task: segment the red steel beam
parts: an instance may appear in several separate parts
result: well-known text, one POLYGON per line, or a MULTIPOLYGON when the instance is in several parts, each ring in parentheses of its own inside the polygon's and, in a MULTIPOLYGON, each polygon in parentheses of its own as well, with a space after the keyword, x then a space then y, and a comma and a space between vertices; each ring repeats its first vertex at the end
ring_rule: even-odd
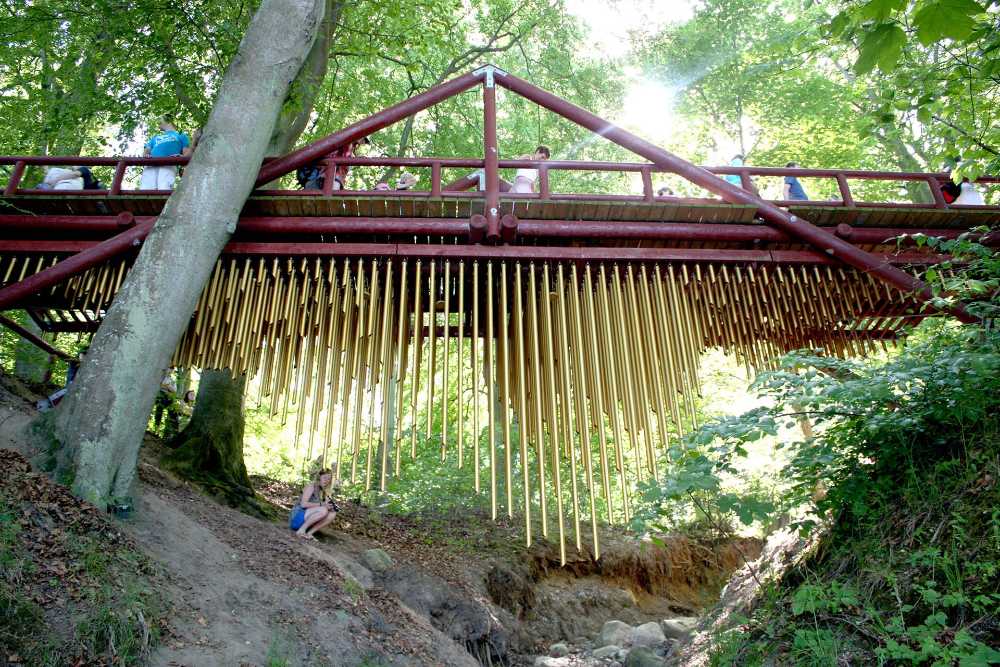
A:
MULTIPOLYGON (((537 246, 501 246, 438 244, 321 243, 268 243, 235 241, 228 243, 222 254, 233 255, 295 256, 322 256, 431 257, 544 260, 615 261, 677 261, 735 263, 800 264, 839 265, 837 261, 813 250, 773 250, 658 248, 648 248, 537 246)), ((888 265, 934 264, 943 260, 944 256, 919 253, 899 253, 873 256, 888 265)))
MULTIPOLYGON (((797 242, 791 235, 769 226, 756 224, 661 222, 603 222, 539 219, 518 220, 518 235, 531 238, 606 239, 748 243, 782 243, 797 242)), ((310 216, 249 216, 241 218, 237 230, 240 235, 370 234, 467 237, 468 222, 459 218, 310 216)), ((138 216, 130 223, 113 216, 26 215, 0 215, 0 234, 6 232, 49 234, 53 232, 118 233, 131 224, 154 221, 156 216, 138 216)), ((842 224, 834 228, 824 228, 853 243, 877 246, 899 236, 919 234, 953 239, 969 231, 960 229, 902 228, 863 228, 842 224)), ((984 237, 971 233, 970 237, 985 245, 1000 246, 1000 233, 992 233, 984 237)), ((23 250, 31 250, 33 241, 19 241, 23 250)))
MULTIPOLYGON (((836 260, 814 250, 783 250, 703 248, 632 248, 592 246, 494 246, 455 244, 334 243, 231 241, 222 252, 229 255, 304 256, 379 256, 435 257, 597 261, 601 260, 682 261, 728 263, 759 263, 840 265, 836 260)), ((82 253, 95 250, 100 244, 94 241, 19 241, 0 240, 0 253, 82 253)), ((940 263, 946 256, 926 253, 897 253, 872 255, 887 265, 919 265, 940 263)), ((0 290, 0 297, 9 289, 23 283, 16 283, 0 290)), ((61 267, 67 260, 46 271, 61 267)), ((140 225, 125 233, 133 233, 140 225)))
POLYGON ((113 237, 95 244, 38 273, 32 275, 19 282, 0 288, 0 310, 6 310, 33 295, 66 280, 71 277, 139 245, 153 227, 153 221, 146 221, 140 224, 133 226, 113 237))
POLYGON ((142 216, 125 218, 118 216, 86 216, 64 215, 0 215, 0 232, 39 232, 43 233, 60 232, 97 232, 118 233, 139 222, 155 220, 157 216, 142 216))
POLYGON ((482 80, 482 73, 469 73, 441 84, 391 107, 387 108, 313 143, 268 162, 262 166, 256 184, 260 186, 276 179, 300 167, 311 163, 331 153, 336 149, 368 136, 373 133, 451 97, 470 89, 482 80))
POLYGON ((66 361, 72 362, 76 360, 74 357, 54 347, 46 341, 6 316, 0 315, 0 324, 15 332, 24 339, 28 341, 48 354, 56 356, 66 361))
MULTIPOLYGON (((926 302, 934 297, 928 286, 900 268, 880 262, 877 258, 830 233, 762 199, 758 196, 732 184, 706 170, 678 157, 575 105, 512 75, 498 73, 496 80, 498 84, 572 121, 652 162, 658 166, 673 172, 735 204, 753 205, 757 207, 758 215, 770 224, 826 254, 858 269, 873 275, 906 293, 915 292, 926 302)), ((976 318, 959 305, 948 310, 962 322, 977 322, 976 318)))

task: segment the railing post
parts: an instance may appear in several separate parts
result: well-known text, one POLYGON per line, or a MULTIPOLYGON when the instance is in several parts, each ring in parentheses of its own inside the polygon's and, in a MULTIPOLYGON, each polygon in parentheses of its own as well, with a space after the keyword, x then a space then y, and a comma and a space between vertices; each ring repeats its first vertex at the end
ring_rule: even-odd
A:
POLYGON ((441 196, 442 187, 441 176, 441 163, 436 161, 432 163, 431 174, 431 196, 436 198, 441 196))
POLYGON ((539 168, 539 191, 540 199, 547 200, 550 198, 550 190, 548 166, 542 163, 539 168))
POLYGON ((490 241, 500 240, 499 202, 499 186, 498 155, 496 121, 496 93, 494 77, 494 72, 492 66, 487 66, 483 83, 484 111, 484 144, 486 188, 485 209, 484 214, 487 221, 487 229, 486 238, 490 241))
POLYGON ((20 160, 15 163, 13 171, 7 184, 4 191, 4 196, 12 196, 16 194, 19 185, 24 173, 26 167, 26 163, 24 160, 20 160))
POLYGON ((755 188, 752 181, 749 171, 745 169, 739 171, 741 183, 741 187, 748 192, 755 192, 755 188))
POLYGON ((645 202, 652 202, 654 198, 652 183, 651 171, 651 167, 643 167, 641 170, 641 174, 643 186, 643 194, 645 202))
POLYGON ((326 159, 324 162, 324 181, 322 191, 323 196, 332 196, 334 189, 334 185, 337 173, 337 165, 335 161, 331 159, 326 159))
POLYGON ((121 188, 127 166, 125 160, 122 159, 117 162, 109 193, 109 195, 119 195, 121 192, 121 188))
POLYGON ((935 208, 941 209, 948 208, 947 202, 944 199, 940 184, 936 177, 928 175, 926 180, 927 180, 935 204, 935 208))
POLYGON ((836 178, 842 199, 845 207, 854 207, 855 203, 846 177, 843 173, 838 173, 836 178))

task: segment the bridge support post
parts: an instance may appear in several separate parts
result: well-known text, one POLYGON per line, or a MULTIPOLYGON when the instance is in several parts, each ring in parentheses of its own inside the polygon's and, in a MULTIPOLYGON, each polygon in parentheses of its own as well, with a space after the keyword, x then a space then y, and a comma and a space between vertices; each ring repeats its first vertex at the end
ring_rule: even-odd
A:
POLYGON ((496 116, 496 92, 493 66, 486 66, 483 84, 484 112, 484 145, 486 192, 484 212, 487 222, 486 240, 492 242, 498 242, 501 237, 499 209, 499 176, 498 165, 499 159, 497 141, 496 116))

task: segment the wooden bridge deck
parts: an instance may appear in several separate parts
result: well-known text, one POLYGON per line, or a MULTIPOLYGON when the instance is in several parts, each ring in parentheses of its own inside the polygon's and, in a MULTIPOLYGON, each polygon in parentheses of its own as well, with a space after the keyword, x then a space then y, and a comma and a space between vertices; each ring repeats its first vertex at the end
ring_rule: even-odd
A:
MULTIPOLYGON (((659 200, 651 202, 624 199, 592 198, 554 199, 545 201, 501 197, 501 214, 512 213, 521 219, 608 221, 684 222, 754 224, 755 208, 712 200, 659 200)), ((429 197, 385 197, 346 194, 329 197, 294 195, 256 195, 247 201, 242 214, 250 216, 467 218, 483 211, 484 199, 476 197, 461 196, 429 197)), ((860 227, 927 228, 958 229, 1000 223, 1000 208, 970 207, 942 209, 892 205, 845 207, 838 202, 811 202, 807 205, 790 207, 790 212, 815 224, 826 226, 845 224, 860 227)), ((131 194, 104 196, 24 194, 0 198, 0 214, 79 215, 113 215, 126 211, 138 216, 160 214, 167 195, 131 194)))

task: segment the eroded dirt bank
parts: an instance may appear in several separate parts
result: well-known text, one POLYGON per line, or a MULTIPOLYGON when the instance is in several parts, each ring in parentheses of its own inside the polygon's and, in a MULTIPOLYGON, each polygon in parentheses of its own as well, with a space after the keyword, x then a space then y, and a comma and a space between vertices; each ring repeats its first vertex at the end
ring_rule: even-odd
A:
MULTIPOLYGON (((570 563, 561 568, 556 546, 542 541, 525 550, 515 528, 480 517, 397 517, 349 500, 330 531, 315 543, 296 539, 282 523, 262 521, 223 506, 157 467, 160 444, 150 438, 144 447, 134 512, 124 521, 102 517, 102 524, 122 533, 156 567, 157 575, 145 578, 167 600, 160 636, 146 659, 153 665, 428 665, 531 664, 554 643, 593 638, 611 618, 633 625, 693 614, 712 602, 727 574, 760 549, 755 541, 707 546, 674 536, 661 547, 606 533, 600 562, 572 549, 570 563)), ((0 392, 0 447, 28 454, 18 434, 34 413, 31 394, 7 384, 0 392)), ((272 504, 288 506, 295 491, 280 483, 259 478, 254 481, 272 504)), ((12 496, 17 512, 32 512, 33 499, 12 496)), ((52 484, 25 469, 34 485, 52 484)), ((612 664, 614 656, 596 663, 565 664, 612 664)))

